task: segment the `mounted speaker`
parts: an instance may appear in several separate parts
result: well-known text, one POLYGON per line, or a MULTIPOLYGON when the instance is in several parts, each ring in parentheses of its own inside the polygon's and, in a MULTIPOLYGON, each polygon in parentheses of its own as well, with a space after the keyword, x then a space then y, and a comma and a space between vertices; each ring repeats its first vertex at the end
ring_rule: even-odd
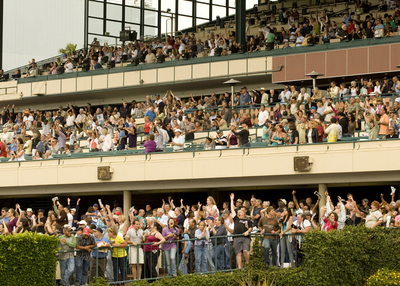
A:
POLYGON ((311 170, 312 159, 311 161, 309 157, 310 156, 302 156, 298 157, 294 157, 294 171, 301 172, 306 172, 311 170))
POLYGON ((111 180, 113 170, 109 167, 111 166, 101 166, 103 167, 98 167, 97 174, 98 172, 98 180, 111 180))

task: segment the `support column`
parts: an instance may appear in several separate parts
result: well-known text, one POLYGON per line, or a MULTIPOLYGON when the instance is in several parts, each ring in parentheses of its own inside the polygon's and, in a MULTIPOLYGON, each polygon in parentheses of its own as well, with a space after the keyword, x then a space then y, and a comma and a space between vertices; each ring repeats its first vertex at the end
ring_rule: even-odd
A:
POLYGON ((129 210, 131 207, 132 206, 131 201, 131 191, 123 191, 123 212, 126 218, 128 219, 129 216, 128 215, 129 210))
MULTIPOLYGON (((325 193, 327 190, 327 185, 325 184, 319 184, 318 187, 318 191, 321 196, 320 202, 319 203, 319 207, 327 205, 326 204, 326 197, 325 193)), ((319 219, 321 219, 321 214, 319 211, 319 219)))
POLYGON ((242 53, 247 51, 246 36, 246 0, 236 0, 236 24, 235 22, 236 30, 235 28, 236 36, 236 42, 241 44, 240 45, 242 53))

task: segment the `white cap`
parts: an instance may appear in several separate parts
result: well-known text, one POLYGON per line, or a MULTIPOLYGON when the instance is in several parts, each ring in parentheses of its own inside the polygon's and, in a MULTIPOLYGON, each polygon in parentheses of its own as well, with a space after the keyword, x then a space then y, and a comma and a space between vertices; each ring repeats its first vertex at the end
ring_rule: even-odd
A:
POLYGON ((176 129, 175 132, 178 132, 182 133, 182 131, 180 129, 176 129))
POLYGON ((72 211, 76 211, 76 209, 74 208, 69 209, 72 211))
POLYGON ((32 212, 32 208, 27 208, 27 212, 32 212))
POLYGON ((83 225, 81 224, 87 225, 87 222, 84 220, 80 220, 82 221, 79 221, 78 225, 83 225))

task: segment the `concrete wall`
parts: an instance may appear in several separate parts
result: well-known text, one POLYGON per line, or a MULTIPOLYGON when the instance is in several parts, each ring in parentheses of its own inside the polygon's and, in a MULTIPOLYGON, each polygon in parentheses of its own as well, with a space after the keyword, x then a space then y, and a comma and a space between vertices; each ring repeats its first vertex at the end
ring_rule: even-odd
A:
POLYGON ((0 188, 0 196, 28 196, 33 194, 60 193, 83 193, 105 191, 135 190, 192 189, 203 188, 260 186, 264 187, 306 184, 335 183, 366 183, 395 181, 399 179, 400 162, 395 155, 400 151, 399 139, 398 140, 376 141, 275 147, 242 149, 233 149, 206 151, 106 157, 1 163, 0 172, 3 178, 0 188), (295 156, 309 156, 314 162, 310 172, 295 172, 293 160, 295 156), (114 172, 111 181, 100 181, 97 177, 97 166, 110 166, 114 172))

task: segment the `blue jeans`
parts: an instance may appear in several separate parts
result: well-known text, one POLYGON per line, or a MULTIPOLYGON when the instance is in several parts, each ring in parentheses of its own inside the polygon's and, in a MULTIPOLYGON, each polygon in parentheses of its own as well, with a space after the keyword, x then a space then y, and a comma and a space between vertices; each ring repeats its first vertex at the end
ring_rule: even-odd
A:
POLYGON ((86 284, 90 262, 82 259, 78 257, 76 257, 76 282, 81 284, 84 285, 86 284))
POLYGON ((223 244, 218 244, 220 245, 217 245, 216 253, 214 252, 212 259, 215 264, 215 255, 217 255, 217 270, 223 270, 225 265, 225 251, 224 246, 223 244))
POLYGON ((210 241, 208 244, 208 253, 207 258, 209 267, 208 270, 212 272, 216 271, 215 270, 214 259, 213 261, 214 253, 214 247, 212 243, 210 241))
POLYGON ((264 258, 265 262, 271 265, 276 266, 277 264, 277 250, 278 240, 276 239, 265 239, 265 237, 263 241, 264 253, 264 258), (272 260, 270 264, 270 259, 269 255, 270 253, 270 249, 272 252, 272 260))
POLYGON ((69 285, 69 279, 72 274, 74 271, 75 263, 74 258, 68 258, 68 259, 58 261, 60 262, 61 280, 61 284, 64 285, 69 285))
POLYGON ((118 257, 120 258, 115 257, 112 257, 113 266, 114 272, 114 282, 120 281, 119 280, 119 271, 121 274, 121 281, 125 281, 126 275, 126 256, 122 257, 118 257))
POLYGON ((207 271, 207 267, 208 251, 208 246, 206 243, 203 247, 203 245, 195 245, 195 264, 196 272, 198 273, 202 273, 207 271))
POLYGON ((166 265, 168 273, 168 276, 172 276, 177 275, 176 260, 176 248, 172 248, 168 250, 165 250, 164 252, 166 260, 166 265))

